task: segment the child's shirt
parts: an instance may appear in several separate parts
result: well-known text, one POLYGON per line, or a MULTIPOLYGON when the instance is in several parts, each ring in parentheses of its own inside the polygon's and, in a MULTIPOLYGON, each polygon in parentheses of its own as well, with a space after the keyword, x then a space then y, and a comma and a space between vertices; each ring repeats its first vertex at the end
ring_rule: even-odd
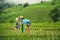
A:
POLYGON ((20 25, 20 20, 17 16, 16 20, 19 25, 20 25))

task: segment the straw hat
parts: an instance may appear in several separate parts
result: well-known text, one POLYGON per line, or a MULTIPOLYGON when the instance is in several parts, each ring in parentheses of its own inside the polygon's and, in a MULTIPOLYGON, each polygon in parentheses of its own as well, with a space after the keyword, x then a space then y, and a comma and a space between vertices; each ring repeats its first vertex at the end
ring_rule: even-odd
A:
POLYGON ((20 18, 23 18, 23 16, 20 16, 20 18))

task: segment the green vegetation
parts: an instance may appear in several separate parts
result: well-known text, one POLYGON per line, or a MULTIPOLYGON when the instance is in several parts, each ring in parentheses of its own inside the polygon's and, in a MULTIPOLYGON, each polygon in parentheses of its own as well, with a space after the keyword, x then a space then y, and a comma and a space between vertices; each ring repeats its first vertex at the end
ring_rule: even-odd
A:
POLYGON ((55 22, 59 21, 60 17, 60 5, 57 6, 52 10, 50 14, 51 18, 53 21, 54 22, 55 22))
POLYGON ((46 22, 47 21, 48 22, 49 21, 49 17, 48 16, 50 12, 55 6, 56 5, 52 5, 46 4, 48 5, 44 4, 44 5, 42 4, 33 6, 32 5, 25 8, 21 7, 22 6, 17 6, 6 9, 4 14, 0 16, 2 16, 1 19, 4 15, 5 18, 5 16, 9 18, 6 20, 3 18, 5 22, 10 22, 12 19, 15 23, 15 18, 21 15, 25 16, 24 17, 29 19, 33 22, 46 22), (10 19, 9 17, 10 15, 10 19), (50 8, 50 9, 49 10, 49 8, 50 8), (14 15, 14 16, 13 17, 13 15, 14 15), (11 17, 12 17, 12 18, 11 19, 11 17))
MULTIPOLYGON (((3 11, 4 13, 3 12, 1 16, 0 17, 1 21, 0 19, 0 23, 5 22, 9 22, 10 23, 13 19, 13 22, 15 22, 15 18, 21 16, 19 15, 23 15, 26 19, 27 18, 31 20, 31 22, 36 22, 34 23, 39 22, 50 22, 54 20, 51 20, 50 15, 49 17, 50 12, 52 15, 51 11, 56 9, 53 8, 58 8, 58 10, 60 9, 59 8, 55 6, 59 5, 57 3, 57 1, 55 5, 51 5, 51 2, 47 3, 49 2, 44 3, 46 2, 43 3, 33 4, 28 6, 25 8, 20 5, 8 8, 3 11)), ((29 4, 24 4, 27 5, 29 4)), ((59 18, 59 20, 60 20, 60 19, 59 18)), ((58 22, 59 22, 59 21, 58 20, 58 22)), ((60 13, 60 12, 59 12, 59 13, 60 13)))
POLYGON ((36 4, 28 5, 28 4, 23 7, 21 5, 23 4, 20 4, 16 6, 10 7, 4 10, 3 11, 0 16, 0 40, 60 40, 60 4, 59 6, 60 2, 59 4, 60 0, 56 1, 54 3, 50 2, 44 3, 46 2, 36 4), (31 27, 30 32, 29 34, 25 34, 26 32, 26 25, 24 25, 24 33, 21 32, 21 27, 20 25, 18 36, 15 31, 16 30, 11 29, 17 25, 15 25, 16 23, 16 17, 19 17, 20 15, 24 16, 26 18, 31 20, 31 24, 32 22, 30 29, 31 27), (55 21, 56 19, 56 23, 55 21), (54 5, 53 6, 53 4, 54 4, 54 5), (25 6, 26 6, 26 7, 25 8, 25 6), (55 17, 57 18, 54 18, 55 17))
POLYGON ((1 34, 0 32, 1 40, 54 40, 52 39, 56 40, 60 40, 60 26, 59 28, 60 24, 60 23, 32 23, 31 28, 30 26, 31 29, 29 34, 26 34, 26 25, 24 25, 24 33, 22 33, 21 29, 21 25, 19 29, 18 36, 15 31, 16 30, 11 29, 15 26, 15 23, 9 24, 11 23, 5 23, 3 24, 4 23, 0 24, 0 30, 1 34))

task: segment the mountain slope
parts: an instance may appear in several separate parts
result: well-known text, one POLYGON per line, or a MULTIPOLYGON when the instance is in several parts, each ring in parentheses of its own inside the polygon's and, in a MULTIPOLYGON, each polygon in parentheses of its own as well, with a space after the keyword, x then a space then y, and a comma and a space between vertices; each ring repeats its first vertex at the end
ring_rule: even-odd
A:
POLYGON ((5 13, 5 15, 3 13, 4 18, 6 16, 7 17, 9 17, 5 19, 7 20, 4 19, 5 22, 12 22, 10 21, 16 22, 15 19, 15 18, 20 16, 21 15, 22 15, 26 18, 30 19, 32 23, 33 22, 47 22, 51 19, 48 17, 50 12, 55 6, 56 5, 52 5, 47 3, 47 5, 45 4, 41 4, 35 5, 34 3, 35 6, 32 5, 25 8, 20 7, 22 6, 17 6, 9 8, 4 11, 5 13))

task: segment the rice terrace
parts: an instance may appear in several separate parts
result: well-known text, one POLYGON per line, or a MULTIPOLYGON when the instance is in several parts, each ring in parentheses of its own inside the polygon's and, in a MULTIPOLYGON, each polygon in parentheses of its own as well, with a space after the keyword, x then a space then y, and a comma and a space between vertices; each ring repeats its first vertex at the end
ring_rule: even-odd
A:
POLYGON ((17 2, 16 4, 13 0, 12 3, 8 2, 8 0, 4 1, 6 0, 0 0, 0 40, 60 40, 60 0, 45 1, 40 1, 40 4, 38 1, 36 2, 37 1, 30 3, 31 2, 23 3, 24 2, 20 3, 17 2))

